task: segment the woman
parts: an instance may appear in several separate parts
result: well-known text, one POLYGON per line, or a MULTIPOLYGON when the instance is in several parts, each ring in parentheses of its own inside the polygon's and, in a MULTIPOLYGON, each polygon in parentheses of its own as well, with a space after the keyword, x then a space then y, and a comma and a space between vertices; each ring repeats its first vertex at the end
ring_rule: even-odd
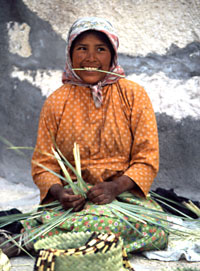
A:
MULTIPOLYGON (((131 192, 130 197, 120 199, 138 205, 159 209, 158 205, 146 196, 158 171, 159 156, 157 128, 155 117, 151 103, 144 89, 137 84, 124 78, 124 72, 117 62, 118 38, 111 24, 103 19, 93 17, 79 19, 72 26, 68 34, 66 67, 63 76, 63 85, 48 97, 42 109, 39 125, 37 142, 33 156, 32 171, 34 181, 40 190, 41 202, 43 204, 58 200, 65 209, 73 208, 74 214, 59 226, 47 234, 51 235, 66 231, 111 231, 120 235, 123 239, 127 252, 139 251, 165 247, 167 240, 167 235, 161 227, 132 220, 129 220, 137 230, 134 230, 110 211, 105 204, 110 203, 125 191, 131 192), (93 187, 87 192, 87 202, 83 196, 73 194, 72 190, 65 188, 63 181, 44 168, 60 173, 60 168, 55 158, 45 153, 53 153, 51 149, 54 145, 52 137, 63 154, 74 166, 73 147, 75 142, 79 144, 80 150, 82 175, 84 180, 93 187)), ((51 219, 59 214, 50 210, 37 221, 25 221, 24 226, 28 232, 41 224, 47 223, 51 219)), ((70 172, 71 177, 75 180, 75 176, 70 172)))

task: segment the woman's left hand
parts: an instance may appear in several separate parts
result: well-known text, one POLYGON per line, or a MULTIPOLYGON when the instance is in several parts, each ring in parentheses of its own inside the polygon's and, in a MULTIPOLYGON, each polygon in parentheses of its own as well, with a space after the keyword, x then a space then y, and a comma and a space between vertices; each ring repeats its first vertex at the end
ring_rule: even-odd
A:
POLYGON ((88 199, 95 204, 107 204, 113 201, 117 195, 116 192, 116 186, 115 182, 111 181, 109 182, 105 182, 99 183, 97 184, 88 191, 87 196, 88 199))
POLYGON ((95 204, 99 204, 99 205, 103 204, 107 204, 112 202, 118 195, 133 188, 135 185, 134 181, 132 180, 127 176, 124 175, 119 177, 115 177, 110 181, 106 182, 102 182, 95 185, 88 191, 87 196, 88 199, 95 204))

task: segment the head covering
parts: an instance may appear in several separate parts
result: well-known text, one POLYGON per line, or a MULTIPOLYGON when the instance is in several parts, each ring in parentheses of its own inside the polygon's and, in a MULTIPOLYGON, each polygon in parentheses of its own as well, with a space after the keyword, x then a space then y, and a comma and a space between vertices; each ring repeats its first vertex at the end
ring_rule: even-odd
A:
POLYGON ((114 29, 111 24, 111 23, 106 20, 102 18, 92 17, 84 17, 74 22, 69 31, 67 39, 66 62, 65 69, 63 73, 62 80, 63 83, 71 83, 77 85, 86 86, 90 87, 96 107, 99 108, 102 103, 102 93, 101 88, 107 84, 111 84, 119 80, 120 76, 124 74, 124 70, 118 65, 117 56, 117 50, 119 45, 119 41, 114 29), (83 82, 79 76, 75 72, 72 68, 71 56, 70 55, 70 50, 72 43, 79 35, 88 30, 93 30, 103 32, 108 38, 110 42, 113 47, 115 53, 110 71, 116 74, 106 74, 103 80, 99 82, 95 85, 91 85, 83 82))

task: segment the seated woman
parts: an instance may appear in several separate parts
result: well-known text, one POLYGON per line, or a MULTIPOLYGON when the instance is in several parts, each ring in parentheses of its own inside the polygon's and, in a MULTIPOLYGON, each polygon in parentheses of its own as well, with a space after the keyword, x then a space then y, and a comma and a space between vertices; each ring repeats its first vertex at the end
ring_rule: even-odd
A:
MULTIPOLYGON (((40 190, 41 204, 47 203, 58 200, 65 209, 73 208, 74 213, 62 223, 46 234, 53 235, 62 232, 92 231, 113 232, 122 237, 126 251, 131 252, 164 248, 167 242, 167 234, 162 227, 152 224, 129 219, 136 231, 112 213, 106 204, 110 203, 125 191, 129 191, 128 197, 121 198, 123 201, 160 210, 160 206, 147 196, 153 181, 158 171, 159 163, 159 152, 157 128, 155 116, 149 97, 143 88, 137 84, 124 78, 124 71, 118 64, 117 58, 118 38, 111 24, 107 21, 100 18, 91 17, 79 19, 74 23, 69 31, 67 42, 66 68, 63 74, 63 85, 48 97, 42 109, 39 124, 37 143, 33 154, 32 173, 34 181, 40 190), (62 172, 55 158, 45 153, 52 153, 53 139, 54 138, 57 146, 70 163, 74 165, 73 150, 75 141, 79 146, 80 150, 82 175, 84 180, 92 186, 87 193, 87 201, 83 196, 73 194, 72 190, 64 188, 66 184, 59 178, 44 168, 45 167, 57 173, 62 172), (39 163, 45 166, 40 168, 39 163)), ((43 224, 48 223, 53 217, 58 216, 58 212, 49 210, 38 220, 28 220, 24 222, 25 231, 29 232, 43 224)), ((76 179, 70 170, 71 179, 76 179)))

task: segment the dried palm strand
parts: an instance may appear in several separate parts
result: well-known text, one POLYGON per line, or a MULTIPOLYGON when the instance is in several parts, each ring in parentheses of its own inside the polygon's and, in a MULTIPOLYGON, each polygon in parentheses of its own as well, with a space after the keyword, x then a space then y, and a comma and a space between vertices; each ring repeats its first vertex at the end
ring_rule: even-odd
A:
MULTIPOLYGON (((79 145, 76 143, 74 143, 74 147, 73 151, 75 163, 77 175, 76 174, 78 182, 78 187, 84 192, 85 190, 88 191, 88 188, 85 182, 82 178, 81 169, 81 165, 80 154, 79 145)), ((86 197, 85 193, 84 194, 86 197)))
POLYGON ((186 207, 194 213, 199 217, 200 217, 200 210, 190 199, 189 202, 183 202, 184 206, 186 207))
POLYGON ((125 78, 125 75, 121 75, 117 73, 104 70, 97 69, 91 70, 93 69, 79 68, 74 68, 71 70, 77 71, 75 70, 79 71, 83 70, 81 71, 93 71, 97 72, 95 71, 109 74, 115 75, 120 77, 125 78))

